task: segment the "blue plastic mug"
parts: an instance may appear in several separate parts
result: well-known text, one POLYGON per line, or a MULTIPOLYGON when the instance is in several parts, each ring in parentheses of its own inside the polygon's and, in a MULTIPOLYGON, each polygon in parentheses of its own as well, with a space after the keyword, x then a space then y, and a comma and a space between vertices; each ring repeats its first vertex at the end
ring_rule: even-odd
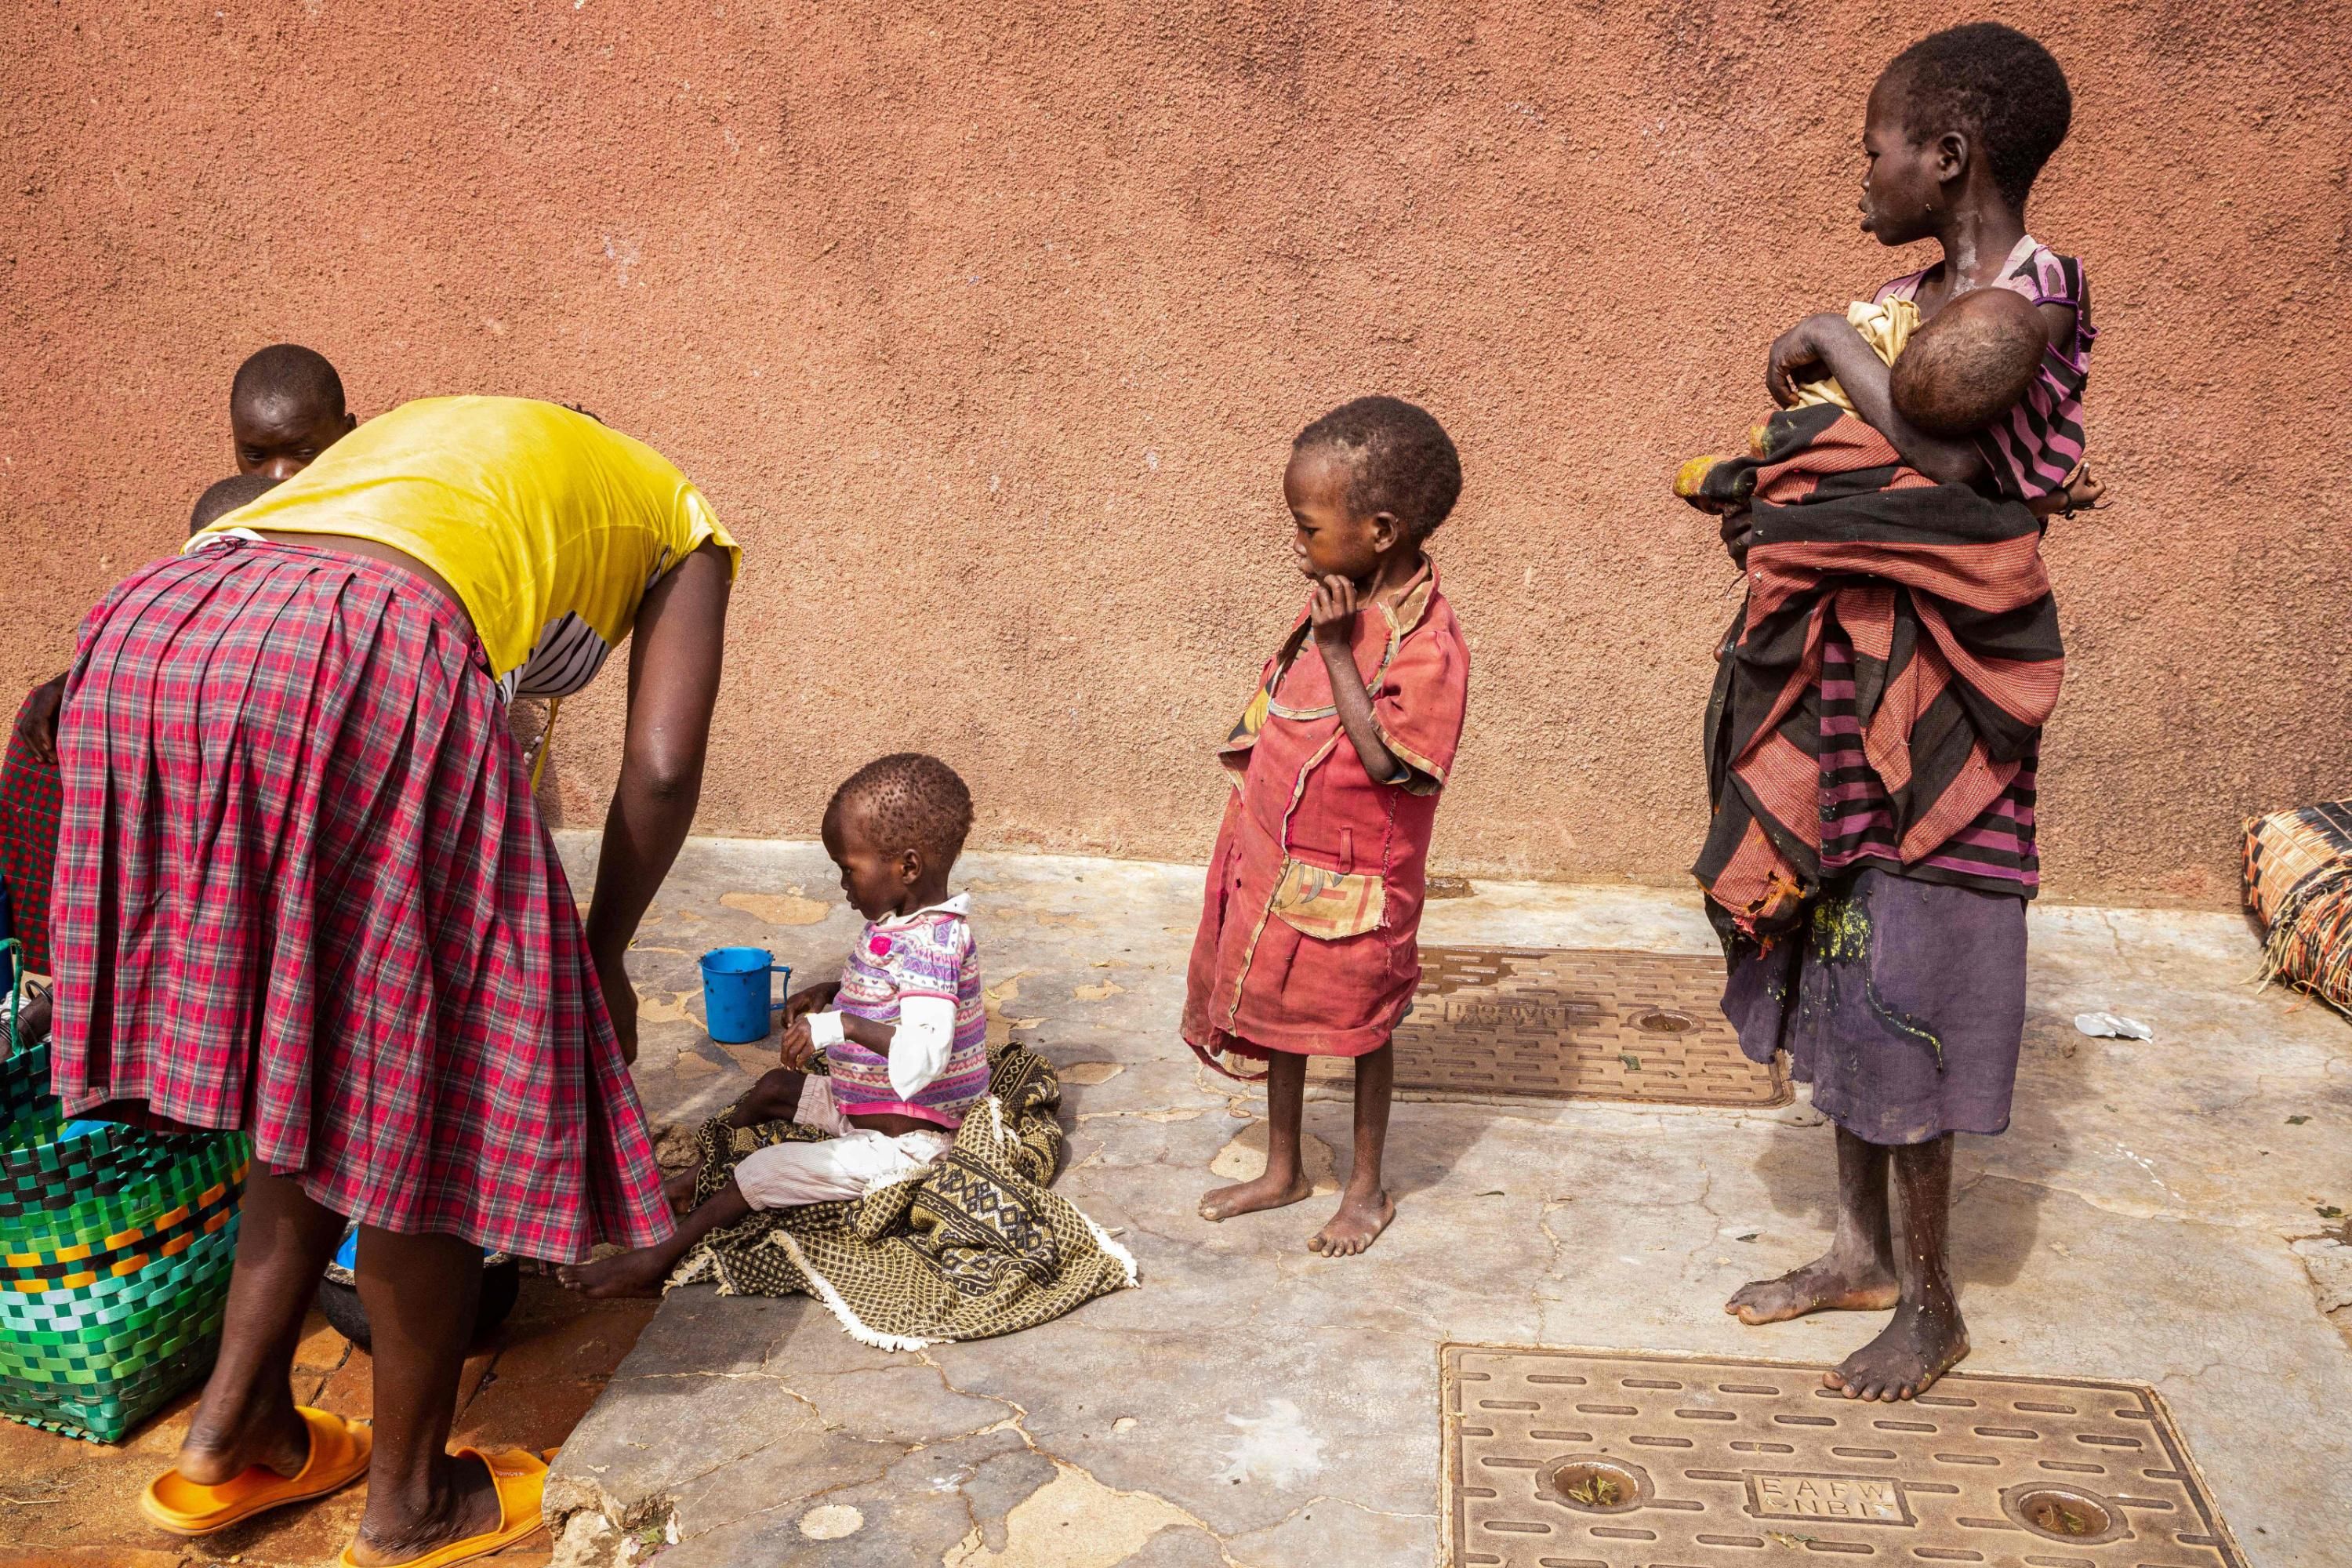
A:
POLYGON ((789 988, 790 966, 776 964, 771 951, 753 947, 725 947, 709 952, 699 960, 704 984, 708 1033, 715 1042, 736 1044, 765 1040, 771 1030, 772 1014, 784 1008, 785 1001, 772 999, 771 973, 782 974, 789 988))

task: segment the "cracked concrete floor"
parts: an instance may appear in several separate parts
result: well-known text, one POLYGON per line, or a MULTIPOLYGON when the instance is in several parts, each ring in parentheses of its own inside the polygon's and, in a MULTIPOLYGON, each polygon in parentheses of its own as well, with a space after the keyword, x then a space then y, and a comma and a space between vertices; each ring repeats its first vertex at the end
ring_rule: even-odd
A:
MULTIPOLYGON (((1365 1258, 1328 1262, 1302 1250, 1333 1199, 1212 1226, 1195 1216, 1199 1193, 1250 1157, 1255 1102, 1195 1068, 1174 1035, 1201 874, 1190 867, 976 853, 962 865, 994 1009, 1062 1068, 1071 1139, 1060 1188, 1135 1251, 1144 1282, 1030 1333, 893 1356, 852 1342, 812 1300, 719 1299, 706 1286, 673 1291, 565 1449, 550 1496, 562 1563, 601 1565, 658 1553, 664 1568, 780 1563, 1060 1568, 1426 1564, 1437 1559, 1437 1345, 1453 1339, 1832 1361, 1876 1331, 1874 1317, 1835 1315, 1748 1330, 1720 1311, 1738 1284, 1815 1257, 1828 1239, 1832 1195, 1831 1134, 1802 1109, 1756 1114, 1605 1106, 1409 1101, 1395 1110, 1389 1163, 1399 1221, 1365 1258)), ((2251 1561, 2266 1568, 2340 1566, 2351 1536, 2352 1355, 2292 1243, 2330 1228, 2321 1213, 2352 1202, 2352 1027, 2313 1003, 2247 984, 2256 951, 2242 920, 2225 915, 2046 907, 2033 912, 2031 1011, 2014 1126, 2003 1138, 1961 1140, 1954 1249, 1979 1371, 2128 1379, 2161 1391, 2251 1561), (2084 1039, 2071 1018, 2104 1007, 2151 1023, 2153 1042, 2084 1039)), ((686 1126, 721 1108, 772 1055, 712 1044, 700 1028, 694 955, 727 942, 768 945, 806 979, 830 974, 856 925, 814 845, 696 840, 680 861, 635 953, 646 1021, 638 1078, 656 1120, 686 1126)), ((1430 905, 1424 941, 1715 952, 1695 897, 1644 889, 1480 884, 1475 896, 1430 905)), ((1344 1152, 1348 1104, 1311 1099, 1307 1131, 1344 1152)), ((565 842, 583 888, 592 839, 565 842)))

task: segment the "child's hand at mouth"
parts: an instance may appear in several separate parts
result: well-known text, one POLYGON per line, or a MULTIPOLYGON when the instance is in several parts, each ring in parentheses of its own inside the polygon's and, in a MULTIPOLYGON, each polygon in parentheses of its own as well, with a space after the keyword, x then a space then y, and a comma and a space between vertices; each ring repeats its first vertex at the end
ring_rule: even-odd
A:
POLYGON ((1310 616, 1316 639, 1321 644, 1346 644, 1351 639, 1355 617, 1360 605, 1356 584, 1345 576, 1333 574, 1318 578, 1310 603, 1310 616))

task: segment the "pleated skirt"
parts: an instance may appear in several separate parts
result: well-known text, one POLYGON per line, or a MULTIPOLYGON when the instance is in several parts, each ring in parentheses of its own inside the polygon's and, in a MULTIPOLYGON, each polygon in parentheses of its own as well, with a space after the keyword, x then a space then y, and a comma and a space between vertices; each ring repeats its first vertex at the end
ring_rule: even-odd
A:
POLYGON ((649 1135, 603 999, 575 907, 478 640, 460 604, 410 571, 322 548, 235 542, 152 564, 121 584, 86 620, 59 728, 64 804, 50 917, 58 995, 52 1085, 68 1110, 177 1128, 247 1131, 257 1160, 343 1216, 403 1233, 444 1233, 534 1258, 580 1260, 601 1240, 642 1247, 670 1234, 649 1135))

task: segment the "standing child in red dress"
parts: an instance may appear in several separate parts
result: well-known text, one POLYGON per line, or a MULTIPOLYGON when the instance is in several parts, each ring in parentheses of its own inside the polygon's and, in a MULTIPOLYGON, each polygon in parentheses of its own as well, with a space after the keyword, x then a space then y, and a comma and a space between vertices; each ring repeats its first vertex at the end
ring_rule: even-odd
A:
POLYGON ((1228 1055, 1266 1060, 1270 1134, 1267 1168, 1259 1179, 1207 1193, 1200 1210, 1211 1221, 1302 1201, 1311 1190, 1298 1154, 1307 1056, 1357 1058, 1353 1164, 1339 1211, 1307 1246, 1326 1257, 1351 1256, 1368 1247, 1395 1215, 1381 1175, 1392 1077, 1391 1032, 1410 1005, 1420 976, 1416 940, 1432 823, 1461 731, 1466 700, 1468 650, 1423 544, 1450 512, 1462 488, 1458 453, 1442 427, 1425 410, 1392 398, 1371 396, 1336 408, 1297 436, 1283 480, 1300 568, 1314 585, 1310 599, 1219 755, 1234 780, 1210 868, 1181 1026, 1188 1044, 1214 1068, 1228 1055))

